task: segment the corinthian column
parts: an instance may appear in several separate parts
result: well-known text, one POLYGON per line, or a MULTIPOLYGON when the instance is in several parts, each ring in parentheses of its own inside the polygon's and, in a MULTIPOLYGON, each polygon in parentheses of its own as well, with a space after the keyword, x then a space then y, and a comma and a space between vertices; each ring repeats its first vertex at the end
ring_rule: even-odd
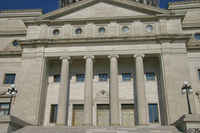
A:
POLYGON ((92 126, 93 120, 93 105, 92 107, 93 103, 93 62, 94 56, 85 56, 84 58, 86 59, 85 68, 85 81, 84 98, 84 125, 87 126, 92 126))
POLYGON ((68 125, 68 117, 69 109, 68 111, 69 101, 69 63, 70 57, 61 57, 62 61, 61 74, 61 79, 59 92, 59 96, 58 111, 57 124, 60 125, 68 125))
POLYGON ((118 126, 120 125, 120 121, 119 106, 119 93, 118 76, 118 60, 117 60, 119 56, 117 55, 113 55, 109 56, 110 60, 110 110, 111 114, 110 112, 111 118, 111 126, 118 126))
POLYGON ((148 117, 146 97, 145 91, 145 87, 144 70, 143 59, 144 55, 142 54, 136 54, 138 55, 134 55, 136 63, 136 99, 135 97, 136 101, 136 109, 137 117, 137 121, 139 125, 146 125, 147 123, 148 117))

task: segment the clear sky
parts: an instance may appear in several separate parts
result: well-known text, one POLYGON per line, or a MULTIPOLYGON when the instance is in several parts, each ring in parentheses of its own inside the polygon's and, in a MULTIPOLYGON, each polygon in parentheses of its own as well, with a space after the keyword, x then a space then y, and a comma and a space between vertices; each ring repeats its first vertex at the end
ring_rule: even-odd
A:
MULTIPOLYGON (((0 10, 11 9, 43 9, 43 12, 46 13, 53 10, 57 9, 59 6, 59 0, 1 0, 0 3, 0 10)), ((160 0, 160 7, 163 8, 167 8, 168 6, 168 2, 171 1, 176 1, 174 0, 160 0)))

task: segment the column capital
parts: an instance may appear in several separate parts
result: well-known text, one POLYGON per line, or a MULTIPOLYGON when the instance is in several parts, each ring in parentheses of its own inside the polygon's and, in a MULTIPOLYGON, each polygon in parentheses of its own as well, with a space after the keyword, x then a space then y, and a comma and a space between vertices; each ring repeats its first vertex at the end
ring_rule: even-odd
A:
POLYGON ((63 60, 70 60, 72 58, 69 56, 62 56, 58 59, 63 60))
POLYGON ((119 55, 113 54, 114 55, 110 55, 107 57, 111 59, 112 58, 119 58, 119 55))
POLYGON ((144 58, 145 56, 146 55, 141 53, 139 54, 134 54, 133 56, 134 58, 139 57, 140 57, 144 58))
POLYGON ((94 59, 94 56, 92 55, 88 55, 83 57, 85 59, 91 58, 89 59, 94 59))

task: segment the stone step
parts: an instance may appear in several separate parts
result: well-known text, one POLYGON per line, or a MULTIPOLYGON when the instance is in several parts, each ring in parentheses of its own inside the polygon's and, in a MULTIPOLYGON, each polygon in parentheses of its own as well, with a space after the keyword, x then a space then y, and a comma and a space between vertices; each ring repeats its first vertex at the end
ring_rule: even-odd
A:
POLYGON ((119 128, 121 127, 115 128, 76 128, 60 127, 40 127, 32 126, 28 126, 24 128, 16 131, 15 133, 180 133, 175 127, 169 126, 150 127, 148 126, 140 126, 132 128, 119 128))

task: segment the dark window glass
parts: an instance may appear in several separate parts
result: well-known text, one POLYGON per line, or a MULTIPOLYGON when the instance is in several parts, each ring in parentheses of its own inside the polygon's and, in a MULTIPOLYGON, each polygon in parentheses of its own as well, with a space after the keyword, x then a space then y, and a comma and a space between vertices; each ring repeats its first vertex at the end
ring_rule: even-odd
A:
POLYGON ((152 123, 158 123, 159 121, 158 112, 158 108, 157 104, 150 104, 148 105, 149 109, 149 122, 152 123))
POLYGON ((15 80, 16 74, 5 74, 4 83, 5 84, 14 84, 15 82, 15 80))
POLYGON ((147 33, 148 32, 152 32, 153 30, 153 26, 151 25, 147 25, 146 28, 147 33))
POLYGON ((9 111, 9 108, 10 104, 8 103, 0 103, 0 116, 7 115, 8 115, 9 111))
POLYGON ((194 36, 196 40, 200 40, 200 33, 196 33, 194 36))
POLYGON ((19 45, 17 41, 15 41, 17 40, 13 41, 12 45, 13 43, 13 46, 18 46, 19 45))
POLYGON ((155 73, 153 72, 147 72, 146 75, 146 80, 155 80, 155 73))
POLYGON ((79 82, 83 82, 85 78, 85 75, 83 74, 76 74, 76 81, 79 82))
POLYGON ((59 35, 60 34, 60 30, 58 29, 54 29, 53 31, 53 35, 59 35))
POLYGON ((81 28, 77 28, 75 31, 76 34, 82 34, 82 29, 81 28))
POLYGON ((58 75, 54 75, 54 82, 60 82, 61 78, 59 74, 58 75))
POLYGON ((127 81, 131 80, 131 73, 122 73, 122 79, 123 81, 127 81))
POLYGON ((108 77, 108 74, 106 73, 102 73, 100 74, 99 75, 99 81, 107 81, 108 77))
POLYGON ((122 31, 126 33, 129 32, 129 27, 127 26, 123 26, 122 29, 122 31))
POLYGON ((57 104, 53 104, 51 105, 50 116, 50 123, 56 123, 57 117, 57 113, 58 105, 57 104))
POLYGON ((200 69, 198 69, 198 77, 200 81, 200 69))
POLYGON ((99 29, 99 33, 105 33, 105 28, 104 27, 100 27, 99 29))

